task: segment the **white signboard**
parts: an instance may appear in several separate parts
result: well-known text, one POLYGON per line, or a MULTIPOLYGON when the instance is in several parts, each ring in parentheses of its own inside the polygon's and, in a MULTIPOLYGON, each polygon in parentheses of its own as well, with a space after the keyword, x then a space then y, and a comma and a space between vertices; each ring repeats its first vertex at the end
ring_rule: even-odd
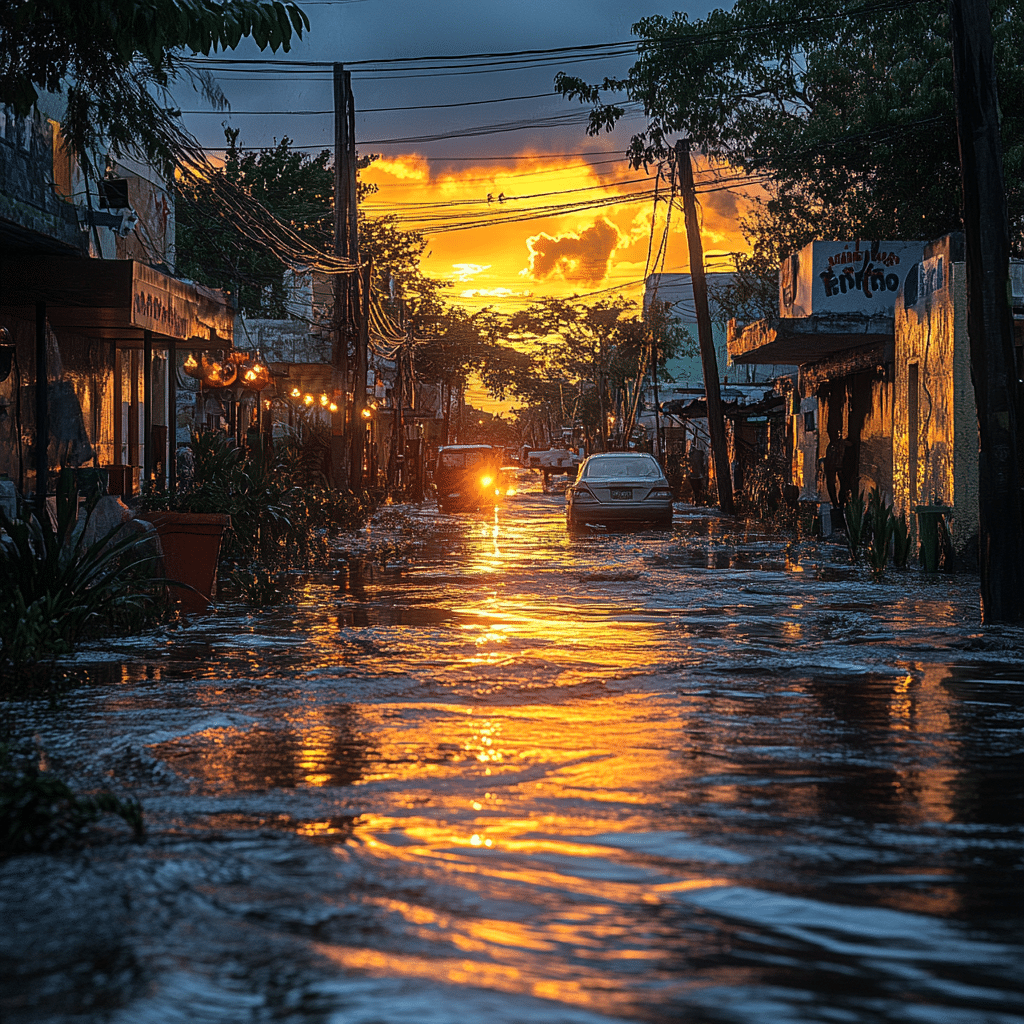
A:
POLYGON ((874 315, 892 313, 897 295, 907 276, 921 262, 925 241, 815 241, 781 263, 779 277, 780 315, 784 317, 803 317, 833 313, 874 315))

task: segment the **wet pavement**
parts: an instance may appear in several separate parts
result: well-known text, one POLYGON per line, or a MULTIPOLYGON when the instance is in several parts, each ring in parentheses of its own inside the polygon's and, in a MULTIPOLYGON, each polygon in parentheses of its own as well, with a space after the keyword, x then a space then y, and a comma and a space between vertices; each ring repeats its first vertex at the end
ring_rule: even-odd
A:
POLYGON ((116 827, 73 854, 16 858, 0 865, 0 1016, 6 1022, 330 1022, 334 1024, 596 1024, 601 1021, 1022 1023, 1024 1010, 1024 630, 979 626, 976 578, 889 571, 882 579, 840 562, 838 549, 779 538, 683 505, 672 533, 566 535, 562 499, 532 487, 491 514, 441 515, 428 505, 385 508, 342 571, 301 579, 295 604, 254 614, 227 602, 217 617, 137 640, 97 644, 77 658, 78 685, 49 701, 16 701, 3 708, 5 728, 38 739, 48 764, 81 789, 110 788, 142 799, 150 836, 138 846, 116 827))

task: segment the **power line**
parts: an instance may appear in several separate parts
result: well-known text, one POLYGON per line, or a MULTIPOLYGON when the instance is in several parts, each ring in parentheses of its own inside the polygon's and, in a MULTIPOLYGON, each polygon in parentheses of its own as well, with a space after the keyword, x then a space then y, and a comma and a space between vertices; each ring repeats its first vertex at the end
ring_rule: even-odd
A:
MULTIPOLYGON (((561 98, 556 92, 544 93, 451 103, 429 104, 357 109, 356 114, 376 113, 397 111, 447 109, 542 98, 561 98)), ((209 110, 183 110, 178 113, 190 115, 219 115, 223 116, 236 115, 334 115, 334 109, 314 110, 233 110, 229 109, 225 111, 209 110)))
MULTIPOLYGON (((858 7, 844 8, 839 16, 831 10, 798 18, 767 20, 759 24, 693 34, 686 38, 639 38, 600 43, 506 51, 488 51, 464 54, 445 54, 352 60, 343 62, 347 69, 374 66, 378 68, 394 66, 399 67, 427 62, 444 62, 442 70, 453 64, 464 67, 500 66, 510 61, 557 61, 576 56, 619 56, 634 52, 639 48, 675 47, 728 39, 738 36, 761 34, 797 26, 805 27, 894 12, 923 4, 936 4, 936 0, 873 0, 858 7), (466 66, 467 61, 478 62, 466 66)), ((335 62, 272 58, 231 58, 219 57, 206 59, 191 57, 184 60, 209 67, 282 66, 297 70, 304 68, 321 69, 332 67, 335 62)), ((432 68, 421 67, 417 70, 428 70, 432 68)))
MULTIPOLYGON (((424 135, 387 138, 358 140, 357 146, 404 145, 468 138, 526 130, 539 130, 585 124, 589 116, 587 111, 574 110, 539 119, 504 122, 424 135)), ((320 145, 295 145, 290 148, 297 150, 322 150, 332 148, 327 144, 320 145)), ((222 152, 226 147, 220 146, 202 147, 205 152, 222 152)), ((235 147, 241 150, 260 150, 268 147, 235 147)))
MULTIPOLYGON (((393 210, 434 209, 462 206, 502 204, 511 202, 604 189, 654 180, 655 176, 647 176, 566 189, 556 190, 541 193, 510 196, 501 195, 497 198, 439 201, 431 202, 391 203, 386 207, 393 210)), ((366 201, 362 207, 368 211, 379 209, 377 205, 366 201)))

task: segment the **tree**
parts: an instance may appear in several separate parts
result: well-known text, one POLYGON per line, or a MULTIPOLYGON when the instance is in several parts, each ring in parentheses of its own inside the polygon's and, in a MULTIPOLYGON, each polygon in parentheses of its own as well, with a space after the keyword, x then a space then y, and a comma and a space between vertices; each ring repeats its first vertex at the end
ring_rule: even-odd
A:
POLYGON ((271 245, 259 246, 221 206, 217 177, 221 176, 321 250, 330 248, 333 230, 333 174, 327 149, 312 157, 293 149, 290 138, 284 137, 277 146, 255 152, 243 151, 238 144, 238 129, 225 128, 226 147, 224 166, 207 178, 185 177, 177 182, 179 201, 176 212, 176 269, 183 276, 232 293, 238 309, 250 315, 280 319, 286 317, 285 265, 271 245))
MULTIPOLYGON (((730 11, 717 10, 695 22, 683 14, 649 17, 635 25, 639 58, 626 79, 593 85, 560 73, 555 88, 568 97, 596 104, 589 121, 591 135, 614 126, 624 108, 602 100, 602 93, 621 90, 644 105, 649 127, 633 138, 627 155, 634 167, 668 156, 670 135, 689 137, 694 148, 762 183, 767 194, 743 224, 753 253, 739 261, 742 288, 727 301, 755 301, 781 259, 814 238, 932 238, 960 228, 959 167, 953 105, 948 13, 940 0, 908 4, 870 0, 817 14, 791 0, 739 0, 730 11)), ((1019 0, 994 0, 991 13, 1001 96, 1024 96, 1024 14, 1019 0)), ((1003 107, 1004 162, 1011 226, 1016 252, 1024 252, 1024 106, 1018 103, 1003 107)))
POLYGON ((600 450, 605 450, 608 430, 607 416, 612 407, 611 396, 612 386, 621 382, 612 377, 618 343, 626 336, 628 319, 626 315, 635 308, 633 303, 622 298, 600 300, 589 304, 575 297, 569 299, 553 298, 545 299, 511 316, 507 324, 510 333, 537 346, 537 365, 545 382, 543 393, 544 401, 551 402, 555 388, 559 396, 559 426, 567 419, 581 424, 591 446, 596 438, 600 450))
POLYGON ((460 411, 463 405, 466 386, 472 373, 484 365, 491 343, 490 330, 492 323, 489 309, 470 314, 460 307, 433 301, 434 314, 420 314, 419 328, 427 338, 417 347, 415 355, 417 374, 422 381, 435 385, 438 389, 443 415, 445 444, 451 435, 451 417, 454 405, 460 411))
POLYGON ((32 111, 41 90, 64 95, 68 106, 62 122, 63 137, 85 172, 97 177, 91 154, 95 148, 144 157, 171 177, 184 137, 166 90, 172 81, 184 73, 197 81, 209 99, 224 101, 212 79, 187 70, 182 56, 234 48, 244 38, 252 38, 261 49, 289 49, 291 39, 309 28, 309 21, 299 7, 289 0, 18 0, 7 0, 0 10, 0 100, 22 117, 32 111))
MULTIPOLYGON (((225 164, 204 177, 189 176, 178 179, 177 240, 177 270, 200 283, 232 292, 239 310, 253 316, 281 319, 287 317, 285 272, 289 266, 270 237, 264 243, 224 208, 222 183, 229 183, 233 194, 241 193, 261 206, 305 242, 323 252, 333 248, 334 175, 331 151, 325 150, 311 156, 295 149, 287 136, 275 146, 251 152, 240 147, 238 129, 225 128, 225 164)), ((400 230, 395 217, 359 219, 360 252, 373 260, 373 289, 395 315, 398 308, 389 302, 392 294, 407 300, 413 311, 436 312, 433 302, 442 284, 422 275, 419 263, 427 243, 421 234, 400 230)), ((360 199, 376 191, 375 185, 359 181, 357 188, 360 199)), ((366 168, 376 157, 369 155, 359 159, 359 168, 366 168)))

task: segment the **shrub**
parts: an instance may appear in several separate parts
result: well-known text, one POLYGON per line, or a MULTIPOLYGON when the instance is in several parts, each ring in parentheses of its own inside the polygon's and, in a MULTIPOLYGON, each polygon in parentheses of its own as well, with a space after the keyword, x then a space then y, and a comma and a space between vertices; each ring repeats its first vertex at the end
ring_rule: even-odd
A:
POLYGON ((869 496, 867 507, 868 541, 868 559, 875 572, 883 572, 887 563, 895 529, 895 522, 891 505, 886 504, 877 488, 873 488, 869 496))
POLYGON ((153 554, 143 549, 148 538, 125 531, 120 524, 92 543, 85 543, 85 529, 75 529, 78 522, 77 493, 70 470, 60 474, 57 495, 57 523, 55 528, 47 515, 40 520, 24 504, 13 521, 0 509, 0 525, 6 533, 0 540, 0 592, 5 596, 0 606, 0 672, 53 659, 70 652, 86 631, 114 630, 121 627, 134 628, 157 618, 164 610, 162 582, 156 578, 153 554))
MULTIPOLYGON (((309 568, 327 562, 330 537, 361 527, 380 500, 376 496, 344 494, 328 487, 321 468, 329 436, 314 432, 304 441, 292 436, 266 449, 261 439, 246 448, 237 446, 232 438, 217 431, 193 436, 194 478, 190 487, 175 495, 147 491, 142 504, 147 509, 228 514, 232 519, 222 552, 224 560, 242 565, 257 564, 269 569, 291 566, 309 568)), ((241 582, 243 592, 250 585, 241 582)))
POLYGON ((846 527, 846 539, 850 551, 851 561, 855 562, 859 561, 860 551, 864 540, 865 526, 865 504, 863 492, 859 492, 857 495, 849 497, 843 511, 846 527))

